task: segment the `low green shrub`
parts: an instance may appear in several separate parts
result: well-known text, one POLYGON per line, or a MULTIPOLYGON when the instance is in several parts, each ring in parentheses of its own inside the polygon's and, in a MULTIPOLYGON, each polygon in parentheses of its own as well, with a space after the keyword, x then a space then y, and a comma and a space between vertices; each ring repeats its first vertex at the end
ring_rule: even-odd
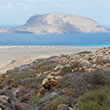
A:
POLYGON ((29 102, 32 104, 38 103, 37 102, 41 99, 40 98, 44 97, 43 96, 39 94, 40 95, 33 96, 35 97, 30 98, 29 102))
POLYGON ((110 72, 108 71, 109 72, 105 71, 103 71, 99 70, 101 71, 96 71, 89 73, 80 75, 79 77, 75 79, 74 84, 74 91, 76 96, 78 96, 82 95, 87 92, 91 90, 93 90, 107 86, 110 87, 110 72))
POLYGON ((71 76, 64 76, 63 79, 59 80, 56 85, 56 87, 59 91, 59 87, 61 90, 59 94, 63 94, 67 96, 74 96, 74 82, 71 76))
POLYGON ((70 98, 66 96, 62 96, 50 102, 50 104, 49 104, 43 108, 45 109, 43 110, 57 110, 57 106, 60 104, 67 104, 69 99, 70 98))
POLYGON ((5 90, 0 90, 0 95, 2 95, 9 96, 8 92, 5 90))
POLYGON ((85 79, 87 82, 88 83, 93 87, 93 88, 99 86, 97 87, 102 86, 104 86, 110 84, 110 72, 104 71, 100 71, 102 70, 98 71, 97 71, 89 73, 85 75, 85 79))
POLYGON ((6 89, 2 89, 2 91, 0 88, 0 95, 4 95, 9 97, 13 97, 14 95, 11 90, 6 89))
POLYGON ((102 89, 91 91, 93 92, 84 95, 79 101, 79 106, 80 110, 110 110, 110 88, 100 88, 102 89))
POLYGON ((62 76, 67 75, 65 74, 71 73, 72 69, 72 67, 70 66, 66 66, 62 68, 59 74, 62 76))

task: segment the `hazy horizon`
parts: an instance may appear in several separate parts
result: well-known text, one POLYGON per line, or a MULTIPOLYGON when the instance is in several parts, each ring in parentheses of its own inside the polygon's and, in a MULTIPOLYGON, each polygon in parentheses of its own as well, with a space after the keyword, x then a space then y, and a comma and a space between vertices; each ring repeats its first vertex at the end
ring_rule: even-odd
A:
POLYGON ((25 23, 28 18, 35 14, 58 13, 60 13, 69 14, 78 15, 93 19, 98 22, 102 25, 110 25, 110 17, 109 13, 110 9, 110 0, 94 0, 90 1, 86 0, 68 0, 70 1, 64 0, 53 0, 55 1, 49 0, 15 0, 1 0, 0 3, 0 24, 3 25, 1 24, 7 25, 5 24, 12 25, 20 25, 25 23))

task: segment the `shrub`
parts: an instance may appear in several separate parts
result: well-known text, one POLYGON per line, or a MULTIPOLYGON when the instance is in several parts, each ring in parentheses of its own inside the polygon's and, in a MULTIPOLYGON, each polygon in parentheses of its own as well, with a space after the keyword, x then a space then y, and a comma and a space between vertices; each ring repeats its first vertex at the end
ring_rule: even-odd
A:
POLYGON ((79 106, 80 110, 110 110, 110 88, 100 88, 102 89, 91 91, 93 92, 84 95, 79 101, 79 106))
POLYGON ((3 95, 8 96, 9 95, 7 91, 5 90, 0 90, 0 95, 3 95))
POLYGON ((44 61, 46 62, 42 62, 37 65, 37 67, 38 71, 42 72, 46 71, 50 71, 54 69, 56 66, 56 62, 52 61, 44 61))
POLYGON ((82 95, 87 92, 91 90, 93 90, 97 88, 97 89, 103 87, 107 86, 110 87, 110 72, 104 71, 96 71, 89 73, 80 75, 79 77, 75 79, 74 84, 74 91, 76 96, 82 95))
POLYGON ((97 87, 102 86, 104 86, 110 84, 110 72, 102 71, 101 70, 99 71, 92 72, 90 73, 85 75, 85 79, 87 82, 88 83, 93 87, 93 88, 99 86, 97 87))
POLYGON ((14 95, 11 90, 6 89, 2 89, 2 91, 0 88, 0 95, 4 95, 12 98, 13 96, 14 98, 14 95))
POLYGON ((60 88, 60 93, 58 94, 63 94, 67 96, 74 96, 74 84, 73 80, 71 76, 64 76, 63 79, 59 80, 57 83, 56 87, 59 91, 60 88))
POLYGON ((40 99, 41 97, 42 99, 42 95, 40 94, 35 96, 31 98, 30 98, 29 102, 32 104, 33 104, 37 103, 40 99))
POLYGON ((64 104, 68 103, 69 97, 65 96, 60 96, 60 97, 50 102, 50 104, 48 104, 45 108, 44 106, 44 110, 57 110, 57 106, 60 104, 64 104))
POLYGON ((66 75, 67 73, 71 73, 72 69, 72 67, 70 66, 64 66, 61 70, 59 74, 62 76, 66 75))

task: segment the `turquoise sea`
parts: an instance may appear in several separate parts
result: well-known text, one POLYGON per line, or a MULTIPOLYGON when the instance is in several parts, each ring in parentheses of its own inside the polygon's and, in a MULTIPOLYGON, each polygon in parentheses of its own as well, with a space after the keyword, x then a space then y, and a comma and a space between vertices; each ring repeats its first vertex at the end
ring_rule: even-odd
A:
POLYGON ((43 35, 27 34, 0 34, 0 45, 39 45, 56 46, 110 46, 110 33, 93 33, 85 34, 79 33, 81 34, 47 34, 43 35))

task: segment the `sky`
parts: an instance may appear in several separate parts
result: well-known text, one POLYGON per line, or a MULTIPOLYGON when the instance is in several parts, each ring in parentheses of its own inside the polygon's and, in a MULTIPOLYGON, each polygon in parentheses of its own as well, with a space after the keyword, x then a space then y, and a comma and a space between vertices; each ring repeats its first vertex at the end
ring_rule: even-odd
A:
POLYGON ((102 25, 110 25, 110 0, 0 0, 0 25, 19 25, 23 24, 33 15, 38 14, 55 13, 61 13, 68 14, 79 15, 93 19, 100 23, 102 25))

